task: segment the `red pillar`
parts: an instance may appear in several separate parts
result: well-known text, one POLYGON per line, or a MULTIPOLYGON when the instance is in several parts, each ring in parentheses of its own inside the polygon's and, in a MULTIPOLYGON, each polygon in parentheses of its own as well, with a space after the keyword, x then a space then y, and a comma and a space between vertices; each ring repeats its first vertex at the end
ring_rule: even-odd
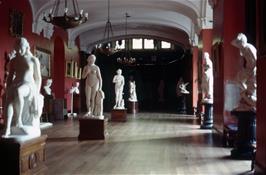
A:
POLYGON ((226 92, 226 86, 234 80, 241 66, 240 63, 240 58, 238 49, 237 49, 231 45, 231 41, 236 37, 239 32, 245 33, 245 1, 241 0, 221 0, 216 3, 213 9, 213 17, 214 21, 213 28, 213 51, 215 58, 213 58, 214 62, 214 101, 214 125, 218 130, 222 131, 224 123, 234 121, 230 115, 230 110, 226 104, 227 101, 234 100, 230 93, 231 92, 226 92))
POLYGON ((192 104, 193 108, 196 108, 197 107, 198 97, 198 60, 199 52, 197 47, 193 47, 192 50, 193 54, 192 63, 192 104))

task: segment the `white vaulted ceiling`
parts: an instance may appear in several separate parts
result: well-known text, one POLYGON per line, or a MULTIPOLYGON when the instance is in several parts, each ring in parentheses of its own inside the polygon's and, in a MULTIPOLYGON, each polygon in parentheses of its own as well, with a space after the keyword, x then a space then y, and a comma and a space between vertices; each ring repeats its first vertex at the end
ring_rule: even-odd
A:
MULTIPOLYGON (((112 24, 114 35, 110 35, 115 39, 123 38, 125 35, 125 15, 126 11, 131 17, 128 20, 128 35, 135 36, 142 36, 158 38, 182 44, 184 47, 188 47, 192 44, 196 44, 199 31, 204 28, 212 28, 212 10, 207 0, 110 0, 110 20, 112 24)), ((107 18, 107 0, 78 0, 79 8, 82 9, 89 14, 89 18, 87 22, 75 28, 68 30, 69 38, 69 46, 78 37, 79 37, 82 50, 87 50, 92 47, 97 43, 104 41, 104 31, 107 18)), ((42 21, 43 13, 49 11, 52 7, 54 0, 29 0, 31 4, 33 15, 33 31, 36 33, 40 33, 40 31, 45 30, 53 31, 52 26, 46 24, 42 21)))

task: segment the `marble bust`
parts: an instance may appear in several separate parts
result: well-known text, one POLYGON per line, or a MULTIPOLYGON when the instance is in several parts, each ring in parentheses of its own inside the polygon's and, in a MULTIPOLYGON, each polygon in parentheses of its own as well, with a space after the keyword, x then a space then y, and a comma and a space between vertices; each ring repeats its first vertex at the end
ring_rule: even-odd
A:
POLYGON ((209 56, 209 54, 208 52, 204 52, 203 59, 203 68, 202 83, 201 85, 203 96, 202 102, 205 103, 213 104, 213 64, 209 56))
POLYGON ((137 102, 136 87, 136 85, 135 81, 131 80, 129 82, 129 96, 128 100, 132 102, 137 102))
POLYGON ((79 88, 79 82, 75 82, 74 85, 75 86, 72 86, 69 92, 71 93, 69 94, 79 94, 80 93, 79 88))
POLYGON ((252 111, 256 112, 256 103, 257 99, 256 90, 257 86, 256 77, 256 70, 257 52, 256 48, 251 44, 247 42, 247 38, 243 33, 239 33, 236 38, 231 43, 231 44, 239 49, 241 57, 242 56, 244 60, 244 62, 242 68, 238 73, 237 77, 237 81, 240 87, 240 100, 237 107, 234 109, 237 111, 252 111))
POLYGON ((18 38, 15 44, 16 56, 10 61, 9 66, 9 73, 7 78, 6 97, 5 114, 6 118, 5 125, 5 129, 3 137, 10 138, 15 138, 20 140, 33 138, 41 135, 40 126, 40 117, 42 113, 43 103, 43 97, 40 93, 41 84, 42 80, 41 75, 39 59, 32 55, 30 50, 30 46, 26 38, 18 38))
POLYGON ((115 104, 114 109, 124 109, 125 107, 124 108, 123 92, 125 82, 124 80, 124 76, 122 75, 122 71, 123 70, 119 69, 115 72, 117 73, 113 78, 113 83, 115 83, 115 104))
POLYGON ((52 85, 53 80, 51 79, 47 79, 45 85, 44 84, 43 88, 45 95, 52 95, 51 85, 52 85))

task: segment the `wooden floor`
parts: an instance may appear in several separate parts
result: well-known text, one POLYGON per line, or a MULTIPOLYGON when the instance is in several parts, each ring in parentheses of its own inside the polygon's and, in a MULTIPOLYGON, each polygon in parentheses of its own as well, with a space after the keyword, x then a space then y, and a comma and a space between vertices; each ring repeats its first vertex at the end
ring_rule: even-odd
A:
MULTIPOLYGON (((220 136, 215 131, 199 129, 196 119, 192 116, 185 116, 170 114, 148 113, 139 113, 134 116, 128 114, 129 120, 123 123, 108 122, 108 138, 104 141, 85 141, 79 142, 77 138, 79 131, 78 121, 74 119, 55 123, 53 127, 45 130, 41 133, 48 135, 46 154, 46 164, 48 167, 48 175, 98 174, 183 174, 187 175, 200 174, 218 175, 251 174, 250 169, 250 161, 231 160, 229 156, 231 148, 226 148, 222 147, 220 136)), ((110 117, 108 113, 104 117, 110 117)))

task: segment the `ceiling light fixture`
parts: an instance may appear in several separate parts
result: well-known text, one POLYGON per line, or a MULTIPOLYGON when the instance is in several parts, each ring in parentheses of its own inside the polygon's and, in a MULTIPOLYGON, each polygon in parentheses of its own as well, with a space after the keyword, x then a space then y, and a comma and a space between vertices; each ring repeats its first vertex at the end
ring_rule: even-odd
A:
POLYGON ((84 23, 88 20, 88 13, 83 14, 83 10, 79 10, 79 6, 78 5, 77 0, 71 0, 72 2, 72 7, 68 6, 68 2, 69 0, 62 0, 63 1, 64 1, 64 9, 59 9, 61 2, 61 0, 57 0, 55 0, 54 4, 52 9, 50 10, 48 15, 44 14, 43 20, 48 23, 50 23, 54 25, 64 29, 65 30, 67 29, 76 27, 84 23), (59 12, 63 14, 60 17, 59 12))

